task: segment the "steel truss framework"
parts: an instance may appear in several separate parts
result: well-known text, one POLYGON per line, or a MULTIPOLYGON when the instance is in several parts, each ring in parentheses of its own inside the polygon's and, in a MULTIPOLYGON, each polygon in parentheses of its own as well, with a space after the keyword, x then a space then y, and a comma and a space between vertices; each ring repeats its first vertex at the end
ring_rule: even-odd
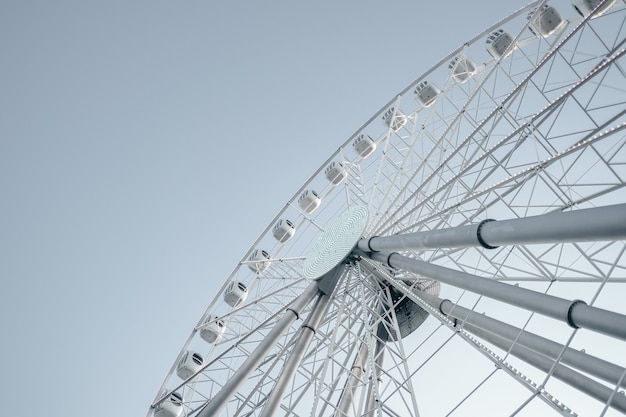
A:
POLYGON ((183 416, 311 416, 578 415, 626 415, 626 303, 626 71, 626 3, 622 0, 600 2, 594 13, 584 18, 574 14, 568 2, 551 1, 564 20, 550 35, 536 36, 527 29, 546 7, 546 2, 534 2, 485 30, 436 64, 378 111, 331 155, 267 226, 224 283, 189 336, 147 414, 162 413, 173 392, 183 398, 175 412, 183 416), (347 258, 319 281, 303 279, 303 263, 317 236, 348 207, 365 206, 369 214, 365 234, 347 258), (510 33, 512 42, 505 53, 495 59, 484 50, 485 38, 499 27, 510 33), (186 351, 201 352, 204 364, 188 379, 177 378, 176 366, 186 351), (247 299, 233 308, 221 297, 232 281, 246 284, 247 299), (296 235, 286 243, 278 243, 271 230, 280 219, 288 219, 295 225, 296 235), (198 335, 216 316, 224 323, 225 333, 210 345, 198 335), (308 214, 297 202, 304 191, 313 189, 321 198, 320 208, 308 214), (346 180, 334 186, 323 173, 331 162, 341 162, 346 170, 346 180), (377 146, 365 159, 351 148, 360 135, 368 135, 377 146), (414 90, 426 81, 439 92, 427 105, 415 99, 414 90), (476 69, 463 80, 453 77, 455 66, 469 58, 476 69), (429 316, 417 329, 406 330, 402 321, 408 313, 429 316), (265 262, 249 258, 257 248, 271 255, 265 262))

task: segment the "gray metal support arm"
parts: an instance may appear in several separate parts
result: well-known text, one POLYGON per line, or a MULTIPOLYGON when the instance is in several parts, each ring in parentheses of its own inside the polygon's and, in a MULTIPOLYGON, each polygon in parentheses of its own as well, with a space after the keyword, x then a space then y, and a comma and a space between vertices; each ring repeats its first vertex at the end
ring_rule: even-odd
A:
MULTIPOLYGON (((472 325, 468 325, 464 328, 470 332, 509 352, 513 355, 535 367, 547 373, 553 369, 553 376, 580 391, 602 402, 607 403, 611 397, 614 390, 607 387, 582 374, 575 371, 568 367, 554 361, 531 350, 488 332, 472 325)), ((622 395, 614 395, 609 406, 622 412, 626 414, 626 396, 622 395)))
POLYGON ((476 224, 445 229, 382 237, 373 237, 369 239, 361 239, 358 243, 358 248, 367 252, 420 249, 430 249, 460 247, 483 247, 489 249, 506 245, 619 240, 626 239, 626 203, 610 206, 554 213, 524 218, 498 221, 488 220, 476 224))
POLYGON ((365 417, 373 417, 377 415, 377 411, 379 406, 377 397, 379 388, 382 381, 381 380, 383 366, 385 342, 384 342, 377 338, 374 350, 374 364, 372 372, 376 377, 370 380, 367 395, 367 399, 365 407, 365 417))
POLYGON ((479 328, 532 350, 552 359, 556 359, 563 352, 561 362, 615 385, 619 384, 626 388, 626 381, 620 380, 626 369, 622 367, 575 349, 566 348, 562 345, 551 340, 500 321, 483 314, 479 314, 445 299, 441 299, 435 296, 421 292, 417 296, 431 306, 440 310, 445 316, 459 320, 465 323, 464 328, 472 333, 477 334, 471 329, 479 328))
POLYGON ((407 271, 488 297, 553 318, 566 322, 573 328, 585 328, 609 335, 626 341, 626 316, 621 314, 590 306, 579 300, 572 301, 507 284, 497 281, 454 270, 397 254, 397 253, 388 254, 380 252, 369 253, 372 259, 398 269, 407 271))
POLYGON ((287 389, 292 382, 296 372, 319 325, 326 311, 330 297, 328 295, 320 294, 315 305, 311 311, 306 321, 302 326, 301 331, 289 357, 285 364, 281 373, 274 387, 267 400, 260 417, 272 417, 280 406, 282 400, 287 389))
POLYGON ((258 344, 256 348, 225 384, 219 392, 210 400, 205 408, 200 411, 197 417, 213 417, 217 416, 248 378, 251 373, 256 369, 284 333, 295 321, 304 309, 315 297, 319 292, 317 282, 311 282, 301 295, 297 298, 287 310, 283 316, 275 325, 265 338, 258 344))
POLYGON ((363 378, 366 360, 368 353, 368 348, 366 343, 363 343, 359 351, 359 353, 353 365, 347 382, 343 390, 343 392, 334 417, 347 417, 353 402, 354 394, 358 385, 364 383, 363 378))

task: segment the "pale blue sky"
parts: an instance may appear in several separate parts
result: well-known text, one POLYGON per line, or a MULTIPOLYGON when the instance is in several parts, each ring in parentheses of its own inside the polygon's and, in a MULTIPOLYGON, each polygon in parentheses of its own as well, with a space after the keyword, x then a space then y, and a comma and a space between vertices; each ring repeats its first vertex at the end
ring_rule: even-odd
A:
POLYGON ((220 2, 214 1, 4 1, 0 5, 0 51, 2 58, 0 85, 0 250, 2 361, 5 378, 3 414, 17 416, 41 413, 68 416, 143 416, 179 349, 217 287, 279 209, 327 156, 388 100, 455 47, 523 4, 492 1, 421 2, 417 1, 220 2))

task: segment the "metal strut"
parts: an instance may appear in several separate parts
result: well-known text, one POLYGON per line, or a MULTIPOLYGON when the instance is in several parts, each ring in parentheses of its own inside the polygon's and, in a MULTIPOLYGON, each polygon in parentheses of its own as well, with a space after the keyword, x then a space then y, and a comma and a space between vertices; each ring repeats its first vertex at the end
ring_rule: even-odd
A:
POLYGON ((293 323, 304 309, 316 296, 319 292, 317 282, 312 282, 295 301, 264 339, 260 342, 256 348, 239 367, 222 388, 207 404, 205 408, 200 411, 197 417, 213 417, 217 416, 248 378, 251 373, 255 370, 274 346, 284 333, 293 323))
POLYGON ((348 380, 345 386, 336 411, 333 417, 347 417, 350 409, 352 405, 355 392, 358 386, 363 383, 363 377, 366 364, 366 360, 368 355, 368 348, 367 343, 362 343, 357 356, 349 374, 348 380))
POLYGON ((369 382, 367 393, 365 409, 365 417, 373 417, 376 415, 380 415, 379 408, 380 405, 378 395, 381 379, 383 367, 384 353, 385 342, 377 338, 374 350, 373 365, 371 372, 372 379, 369 382))
POLYGON ((626 315, 590 306, 579 300, 572 301, 511 285, 492 279, 485 278, 447 268, 404 256, 397 253, 390 254, 379 252, 367 254, 372 259, 382 263, 386 263, 391 267, 407 271, 491 298, 550 317, 563 321, 576 328, 584 328, 596 331, 619 339, 626 340, 626 315))
POLYGON ((276 384, 275 391, 270 396, 262 412, 264 416, 270 416, 277 410, 283 397, 285 390, 292 379, 321 320, 326 310, 330 297, 346 267, 343 263, 338 265, 318 280, 312 282, 295 300, 282 317, 256 348, 239 367, 222 388, 207 404, 200 412, 197 417, 213 417, 217 416, 248 378, 266 357, 268 352, 273 348, 287 330, 299 317, 307 306, 318 296, 318 301, 312 310, 300 334, 276 384))
POLYGON ((472 325, 467 325, 464 329, 488 341, 498 347, 509 352, 520 359, 545 372, 549 372, 553 369, 553 376, 580 391, 604 403, 609 403, 609 406, 626 413, 626 397, 622 395, 617 395, 613 396, 613 390, 574 370, 551 359, 537 353, 523 346, 488 332, 472 325))
POLYGON ((490 339, 482 336, 487 332, 516 345, 522 346, 551 359, 556 359, 561 355, 561 362, 615 385, 619 385, 626 388, 626 381, 621 380, 626 369, 622 367, 573 348, 565 347, 561 344, 533 333, 508 324, 483 314, 479 314, 471 310, 456 304, 446 299, 441 299, 433 295, 418 291, 414 293, 423 301, 449 318, 458 320, 464 329, 484 339, 490 339), (474 329, 481 329, 480 334, 474 329))
POLYGON ((319 294, 318 298, 306 321, 301 327, 301 331, 289 357, 284 365, 283 369, 272 391, 269 396, 263 409, 259 417, 269 417, 273 416, 279 407, 286 391, 293 379, 297 370, 318 327, 326 311, 330 299, 328 295, 323 294, 319 294))

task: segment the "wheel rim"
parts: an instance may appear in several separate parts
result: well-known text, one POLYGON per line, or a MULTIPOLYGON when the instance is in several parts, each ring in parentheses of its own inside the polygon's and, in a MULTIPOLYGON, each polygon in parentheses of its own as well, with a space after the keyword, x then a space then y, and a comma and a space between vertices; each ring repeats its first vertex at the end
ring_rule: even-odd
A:
MULTIPOLYGON (((625 203, 626 159, 626 105, 624 61, 626 7, 620 2, 593 18, 574 18, 560 3, 555 5, 566 21, 547 37, 531 35, 527 16, 542 3, 536 1, 473 38, 417 79, 365 123, 316 171, 261 234, 219 290, 182 349, 203 352, 203 369, 184 381, 176 376, 177 358, 151 408, 159 409, 174 391, 183 396, 181 415, 198 415, 270 332, 292 303, 310 284, 301 274, 305 257, 319 234, 349 207, 366 206, 370 217, 363 236, 386 236, 468 225, 492 218, 501 220, 625 203), (502 26, 510 33, 514 45, 495 59, 484 50, 484 39, 502 26), (226 329, 217 342, 209 344, 199 336, 208 316, 222 319, 226 329), (247 298, 234 308, 221 298, 232 282, 246 285, 247 298), (311 215, 301 208, 297 199, 309 189, 321 196, 321 204, 311 215), (377 148, 364 159, 351 148, 360 134, 372 138, 377 148), (324 173, 331 163, 342 162, 348 176, 336 186, 324 173), (276 240, 275 226, 288 219, 295 228, 295 235, 282 244, 276 240), (272 262, 249 260, 256 250, 266 250, 272 262), (464 70, 451 74, 449 64, 454 58, 456 67, 464 70)), ((470 415, 498 409, 498 414, 566 413, 599 414, 605 410, 605 401, 592 401, 555 377, 556 368, 542 371, 511 355, 512 351, 475 337, 426 305, 421 306, 433 316, 407 337, 383 343, 378 332, 382 325, 390 332, 401 332, 394 308, 381 315, 381 306, 396 302, 389 287, 380 283, 390 277, 415 283, 415 274, 390 269, 354 254, 349 259, 311 343, 281 403, 278 415, 337 415, 339 408, 349 415, 419 415, 470 415)), ((626 272, 624 240, 505 246, 488 250, 483 247, 412 250, 405 254, 434 264, 587 303, 624 313, 619 297, 626 272)), ((579 350, 588 345, 607 361, 620 365, 623 342, 585 330, 576 330, 514 307, 444 285, 441 296, 579 350)), ((297 316, 303 320, 288 328, 223 409, 223 416, 260 415, 311 309, 312 303, 297 316)), ((603 382, 613 397, 621 395, 615 384, 603 382)), ((423 279, 422 290, 432 284, 423 279)))

